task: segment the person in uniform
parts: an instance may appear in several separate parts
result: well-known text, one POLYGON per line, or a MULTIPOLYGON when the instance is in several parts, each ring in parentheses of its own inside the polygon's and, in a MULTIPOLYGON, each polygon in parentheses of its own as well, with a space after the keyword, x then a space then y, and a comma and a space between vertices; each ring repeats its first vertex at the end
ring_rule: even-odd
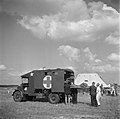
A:
POLYGON ((65 104, 70 103, 70 99, 69 98, 71 94, 70 87, 70 81, 66 81, 64 86, 65 98, 65 104))
POLYGON ((100 86, 101 90, 101 96, 103 96, 104 92, 104 88, 102 83, 100 86))
POLYGON ((95 82, 92 82, 92 86, 90 86, 89 91, 90 91, 91 101, 91 106, 96 106, 97 107, 96 92, 95 82))
POLYGON ((117 89, 117 84, 114 84, 115 94, 117 96, 118 96, 117 89))
POLYGON ((77 98, 78 90, 75 88, 71 88, 72 100, 72 101, 73 104, 77 104, 77 98))

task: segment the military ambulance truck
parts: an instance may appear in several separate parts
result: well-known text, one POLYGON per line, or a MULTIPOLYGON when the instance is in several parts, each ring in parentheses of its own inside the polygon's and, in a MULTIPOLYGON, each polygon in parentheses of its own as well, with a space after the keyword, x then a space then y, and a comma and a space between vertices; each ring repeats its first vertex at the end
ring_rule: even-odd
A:
POLYGON ((74 72, 72 70, 68 69, 64 69, 56 68, 58 69, 54 69, 38 70, 34 70, 28 73, 21 76, 22 81, 21 85, 16 88, 18 89, 15 89, 12 95, 15 102, 18 102, 30 100, 35 100, 40 98, 44 98, 48 100, 51 103, 55 104, 64 100, 64 85, 67 80, 69 80, 72 85, 74 82, 74 72))

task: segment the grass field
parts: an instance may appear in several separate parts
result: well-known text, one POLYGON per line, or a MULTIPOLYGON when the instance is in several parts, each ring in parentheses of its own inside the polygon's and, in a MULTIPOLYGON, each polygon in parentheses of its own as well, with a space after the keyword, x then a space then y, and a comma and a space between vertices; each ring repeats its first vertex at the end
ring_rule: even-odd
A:
POLYGON ((8 92, 8 88, 0 88, 0 119, 119 119, 120 117, 120 96, 113 96, 115 97, 109 96, 104 96, 102 97, 101 106, 97 107, 94 107, 90 106, 90 98, 88 94, 78 94, 78 104, 68 104, 66 105, 62 103, 63 104, 51 104, 48 102, 37 102, 39 101, 33 102, 28 101, 26 102, 14 102, 12 98, 11 93, 12 91, 10 90, 9 94, 8 92))

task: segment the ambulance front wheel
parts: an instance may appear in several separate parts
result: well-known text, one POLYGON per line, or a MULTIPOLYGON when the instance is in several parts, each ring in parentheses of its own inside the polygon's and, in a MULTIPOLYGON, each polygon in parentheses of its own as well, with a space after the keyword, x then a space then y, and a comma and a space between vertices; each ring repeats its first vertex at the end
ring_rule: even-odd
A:
POLYGON ((53 104, 55 104, 59 102, 60 100, 59 95, 57 94, 51 94, 53 93, 49 94, 49 95, 48 99, 49 97, 49 102, 53 104))
POLYGON ((21 102, 22 100, 22 92, 18 90, 14 92, 13 97, 14 101, 17 102, 21 102))

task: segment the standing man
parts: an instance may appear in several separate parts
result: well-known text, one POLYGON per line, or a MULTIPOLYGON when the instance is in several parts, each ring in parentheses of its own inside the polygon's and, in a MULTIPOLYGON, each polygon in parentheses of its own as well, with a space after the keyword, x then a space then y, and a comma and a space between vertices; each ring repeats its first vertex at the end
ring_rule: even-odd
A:
POLYGON ((72 101, 73 104, 77 104, 77 98, 78 90, 75 88, 71 88, 72 100, 72 101))
POLYGON ((117 96, 118 96, 117 89, 117 84, 114 84, 115 94, 117 96))
POLYGON ((96 92, 95 82, 92 82, 92 86, 90 86, 89 91, 90 91, 91 101, 91 106, 93 106, 97 107, 96 92))
POLYGON ((66 82, 64 86, 65 98, 65 104, 69 103, 70 101, 69 97, 70 98, 71 91, 70 90, 70 81, 66 81, 66 82))
POLYGON ((104 92, 104 88, 102 83, 100 86, 101 90, 101 96, 103 96, 104 92))

